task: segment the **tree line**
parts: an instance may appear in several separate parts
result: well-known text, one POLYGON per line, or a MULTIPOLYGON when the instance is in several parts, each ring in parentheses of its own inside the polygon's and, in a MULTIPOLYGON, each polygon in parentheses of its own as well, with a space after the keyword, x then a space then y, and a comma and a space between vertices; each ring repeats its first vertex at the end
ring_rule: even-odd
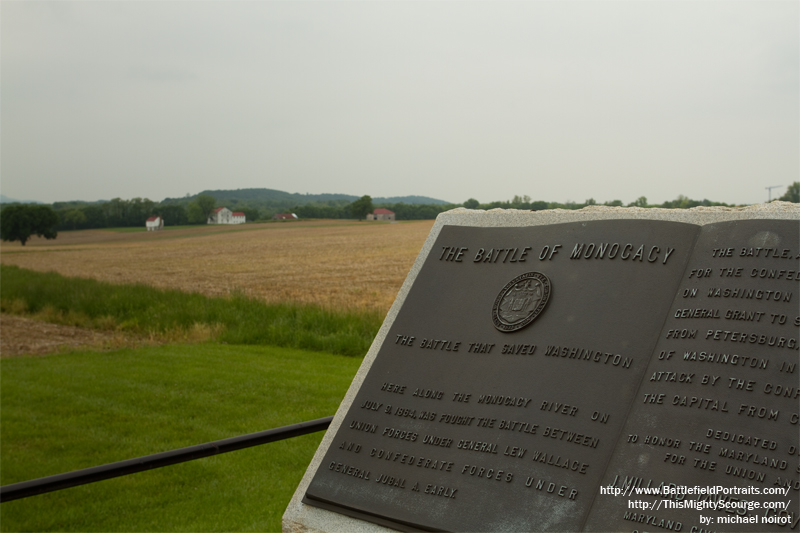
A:
MULTIPOLYGON (((98 228, 123 227, 143 227, 150 216, 161 216, 167 226, 205 224, 212 211, 218 207, 218 200, 210 195, 202 194, 193 198, 173 199, 157 202, 144 198, 125 200, 118 198, 105 202, 55 202, 52 206, 25 204, 3 204, 0 225, 3 240, 20 240, 24 243, 30 236, 36 234, 48 238, 55 238, 56 231, 98 228)), ((581 203, 573 202, 562 203, 533 200, 527 195, 515 195, 511 200, 482 203, 472 197, 461 204, 417 204, 397 203, 389 204, 373 203, 370 196, 364 196, 352 202, 336 199, 293 205, 263 207, 242 202, 236 199, 225 199, 225 206, 234 211, 244 212, 248 221, 270 221, 274 214, 292 212, 300 218, 355 219, 362 220, 378 206, 394 212, 397 220, 421 220, 434 219, 442 212, 459 207, 488 210, 497 208, 529 210, 562 209, 574 210, 593 205, 620 206, 650 208, 654 207, 683 209, 701 206, 728 206, 729 204, 707 200, 693 200, 681 194, 674 200, 652 205, 644 196, 625 205, 621 200, 606 201, 602 205, 590 198, 581 203)), ((800 203, 800 182, 794 182, 778 200, 800 203)))
POLYGON ((144 226, 146 220, 153 216, 161 216, 168 225, 204 224, 215 207, 215 199, 209 196, 201 196, 187 205, 157 203, 146 198, 135 198, 128 200, 116 198, 109 201, 88 205, 81 202, 57 202, 52 205, 54 211, 58 214, 60 221, 58 229, 64 230, 118 227, 131 227, 144 226))

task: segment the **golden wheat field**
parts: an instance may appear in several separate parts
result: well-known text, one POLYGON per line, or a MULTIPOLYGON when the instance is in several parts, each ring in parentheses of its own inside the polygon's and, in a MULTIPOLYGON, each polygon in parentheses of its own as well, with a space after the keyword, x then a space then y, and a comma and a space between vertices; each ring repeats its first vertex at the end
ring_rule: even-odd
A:
POLYGON ((206 226, 150 232, 123 233, 105 230, 62 231, 54 241, 34 238, 23 247, 17 242, 0 244, 0 262, 40 271, 54 271, 66 276, 86 277, 116 283, 141 283, 162 288, 173 288, 216 296, 238 292, 270 302, 289 301, 319 304, 335 308, 367 308, 386 312, 391 305, 432 226, 434 221, 418 221, 394 223, 375 223, 348 221, 300 221, 285 223, 250 224, 241 226, 206 226))

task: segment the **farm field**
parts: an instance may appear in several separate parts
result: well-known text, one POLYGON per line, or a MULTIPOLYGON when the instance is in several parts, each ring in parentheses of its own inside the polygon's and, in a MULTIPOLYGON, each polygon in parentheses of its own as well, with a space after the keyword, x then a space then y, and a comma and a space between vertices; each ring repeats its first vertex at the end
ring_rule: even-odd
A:
MULTIPOLYGON (((152 233, 106 230, 64 232, 55 240, 34 239, 25 246, 2 242, 0 255, 3 272, 0 348, 0 483, 6 484, 327 416, 335 412, 383 316, 395 298, 432 225, 432 221, 369 224, 350 221, 304 221, 299 223, 180 228, 152 233), (316 351, 289 348, 301 341, 316 351)), ((324 433, 316 434, 3 504, 0 531, 280 531, 280 518, 324 433)))
POLYGON ((369 309, 385 313, 391 305, 432 226, 434 221, 414 221, 389 224, 348 221, 303 221, 281 224, 250 224, 242 226, 202 226, 154 232, 117 232, 110 230, 89 230, 61 232, 56 240, 33 239, 24 247, 17 242, 0 244, 0 263, 40 271, 54 271, 66 276, 87 277, 114 283, 141 283, 160 288, 170 288, 212 296, 224 296, 235 293, 269 302, 294 302, 315 304, 334 309, 369 309))

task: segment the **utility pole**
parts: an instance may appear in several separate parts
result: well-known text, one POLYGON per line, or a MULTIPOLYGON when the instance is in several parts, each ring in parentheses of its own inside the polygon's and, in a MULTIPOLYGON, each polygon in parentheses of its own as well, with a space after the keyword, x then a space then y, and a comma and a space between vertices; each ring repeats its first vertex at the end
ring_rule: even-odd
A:
POLYGON ((772 189, 782 187, 782 185, 777 185, 779 186, 774 186, 764 187, 768 190, 769 194, 768 199, 769 197, 768 202, 771 202, 771 191, 772 189))

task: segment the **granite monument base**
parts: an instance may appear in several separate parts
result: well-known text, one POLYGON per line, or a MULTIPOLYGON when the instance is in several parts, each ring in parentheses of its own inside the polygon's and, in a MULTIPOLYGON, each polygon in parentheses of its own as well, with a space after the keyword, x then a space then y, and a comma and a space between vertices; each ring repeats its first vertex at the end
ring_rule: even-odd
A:
POLYGON ((766 531, 798 529, 800 477, 798 438, 800 295, 800 205, 776 202, 744 208, 698 208, 686 210, 592 207, 576 211, 454 210, 440 215, 284 515, 284 531, 468 530, 493 531, 608 531, 633 530, 712 531, 766 531), (657 488, 661 495, 641 495, 657 488))

